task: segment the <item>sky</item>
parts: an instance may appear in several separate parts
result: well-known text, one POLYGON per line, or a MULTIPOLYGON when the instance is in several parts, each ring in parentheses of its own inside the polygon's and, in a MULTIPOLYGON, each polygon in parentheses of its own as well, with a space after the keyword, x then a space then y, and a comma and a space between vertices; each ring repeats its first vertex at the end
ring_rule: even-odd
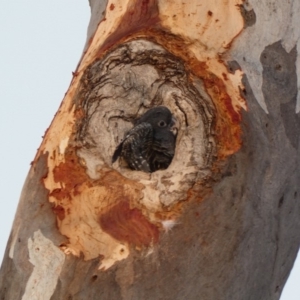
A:
MULTIPOLYGON (((54 0, 48 1, 28 0, 0 1, 0 80, 1 84, 0 93, 1 108, 0 129, 0 156, 2 161, 0 171, 0 187, 1 191, 0 204, 0 263, 3 256, 24 181, 30 168, 30 163, 33 159, 40 144, 43 136, 60 104, 72 78, 72 73, 76 68, 80 58, 85 44, 87 28, 90 15, 88 0, 54 0)), ((298 257, 280 300, 300 300, 300 258, 298 257)))

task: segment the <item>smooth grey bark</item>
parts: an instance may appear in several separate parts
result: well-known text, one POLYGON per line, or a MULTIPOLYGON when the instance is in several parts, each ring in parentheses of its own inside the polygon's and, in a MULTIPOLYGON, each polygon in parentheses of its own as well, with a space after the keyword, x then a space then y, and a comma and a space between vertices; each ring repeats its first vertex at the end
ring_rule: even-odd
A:
POLYGON ((89 0, 89 4, 91 9, 91 17, 88 28, 87 33, 87 41, 85 47, 86 48, 96 29, 100 21, 104 18, 106 6, 107 4, 107 0, 105 1, 101 1, 89 0))

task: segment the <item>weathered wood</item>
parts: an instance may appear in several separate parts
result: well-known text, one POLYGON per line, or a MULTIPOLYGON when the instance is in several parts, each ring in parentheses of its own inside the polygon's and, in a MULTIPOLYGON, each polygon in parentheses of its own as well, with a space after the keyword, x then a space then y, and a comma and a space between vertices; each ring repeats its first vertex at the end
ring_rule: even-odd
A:
POLYGON ((254 0, 251 6, 241 1, 148 1, 95 1, 90 1, 92 12, 86 49, 63 102, 44 139, 25 183, 0 274, 1 299, 253 299, 278 299, 297 254, 300 240, 299 165, 299 137, 300 127, 297 72, 300 6, 296 0, 286 4, 276 0, 264 3, 254 0), (152 106, 167 105, 180 123, 174 159, 168 169, 149 174, 130 170, 122 162, 110 163, 115 148, 138 117, 152 106), (293 15, 280 23, 275 17, 288 15, 293 10, 293 15))

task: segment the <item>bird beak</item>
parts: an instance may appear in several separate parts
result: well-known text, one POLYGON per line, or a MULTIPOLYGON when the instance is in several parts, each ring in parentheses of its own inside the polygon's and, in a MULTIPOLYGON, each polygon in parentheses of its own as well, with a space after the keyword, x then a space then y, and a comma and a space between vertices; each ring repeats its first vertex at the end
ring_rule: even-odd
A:
POLYGON ((178 132, 179 124, 178 120, 173 116, 172 115, 172 120, 170 126, 170 131, 174 134, 172 135, 176 136, 178 132))

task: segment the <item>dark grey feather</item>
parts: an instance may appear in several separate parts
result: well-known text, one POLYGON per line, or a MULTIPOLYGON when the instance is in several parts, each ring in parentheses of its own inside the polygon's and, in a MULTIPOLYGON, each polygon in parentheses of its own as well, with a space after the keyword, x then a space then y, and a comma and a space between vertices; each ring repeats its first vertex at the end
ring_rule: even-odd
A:
POLYGON ((153 172, 162 169, 166 169, 172 161, 175 152, 176 136, 174 133, 174 119, 169 109, 163 106, 159 106, 149 110, 137 120, 134 127, 127 133, 124 139, 117 147, 113 155, 112 160, 113 164, 121 156, 127 163, 130 168, 134 170, 138 170, 146 172, 153 172))

